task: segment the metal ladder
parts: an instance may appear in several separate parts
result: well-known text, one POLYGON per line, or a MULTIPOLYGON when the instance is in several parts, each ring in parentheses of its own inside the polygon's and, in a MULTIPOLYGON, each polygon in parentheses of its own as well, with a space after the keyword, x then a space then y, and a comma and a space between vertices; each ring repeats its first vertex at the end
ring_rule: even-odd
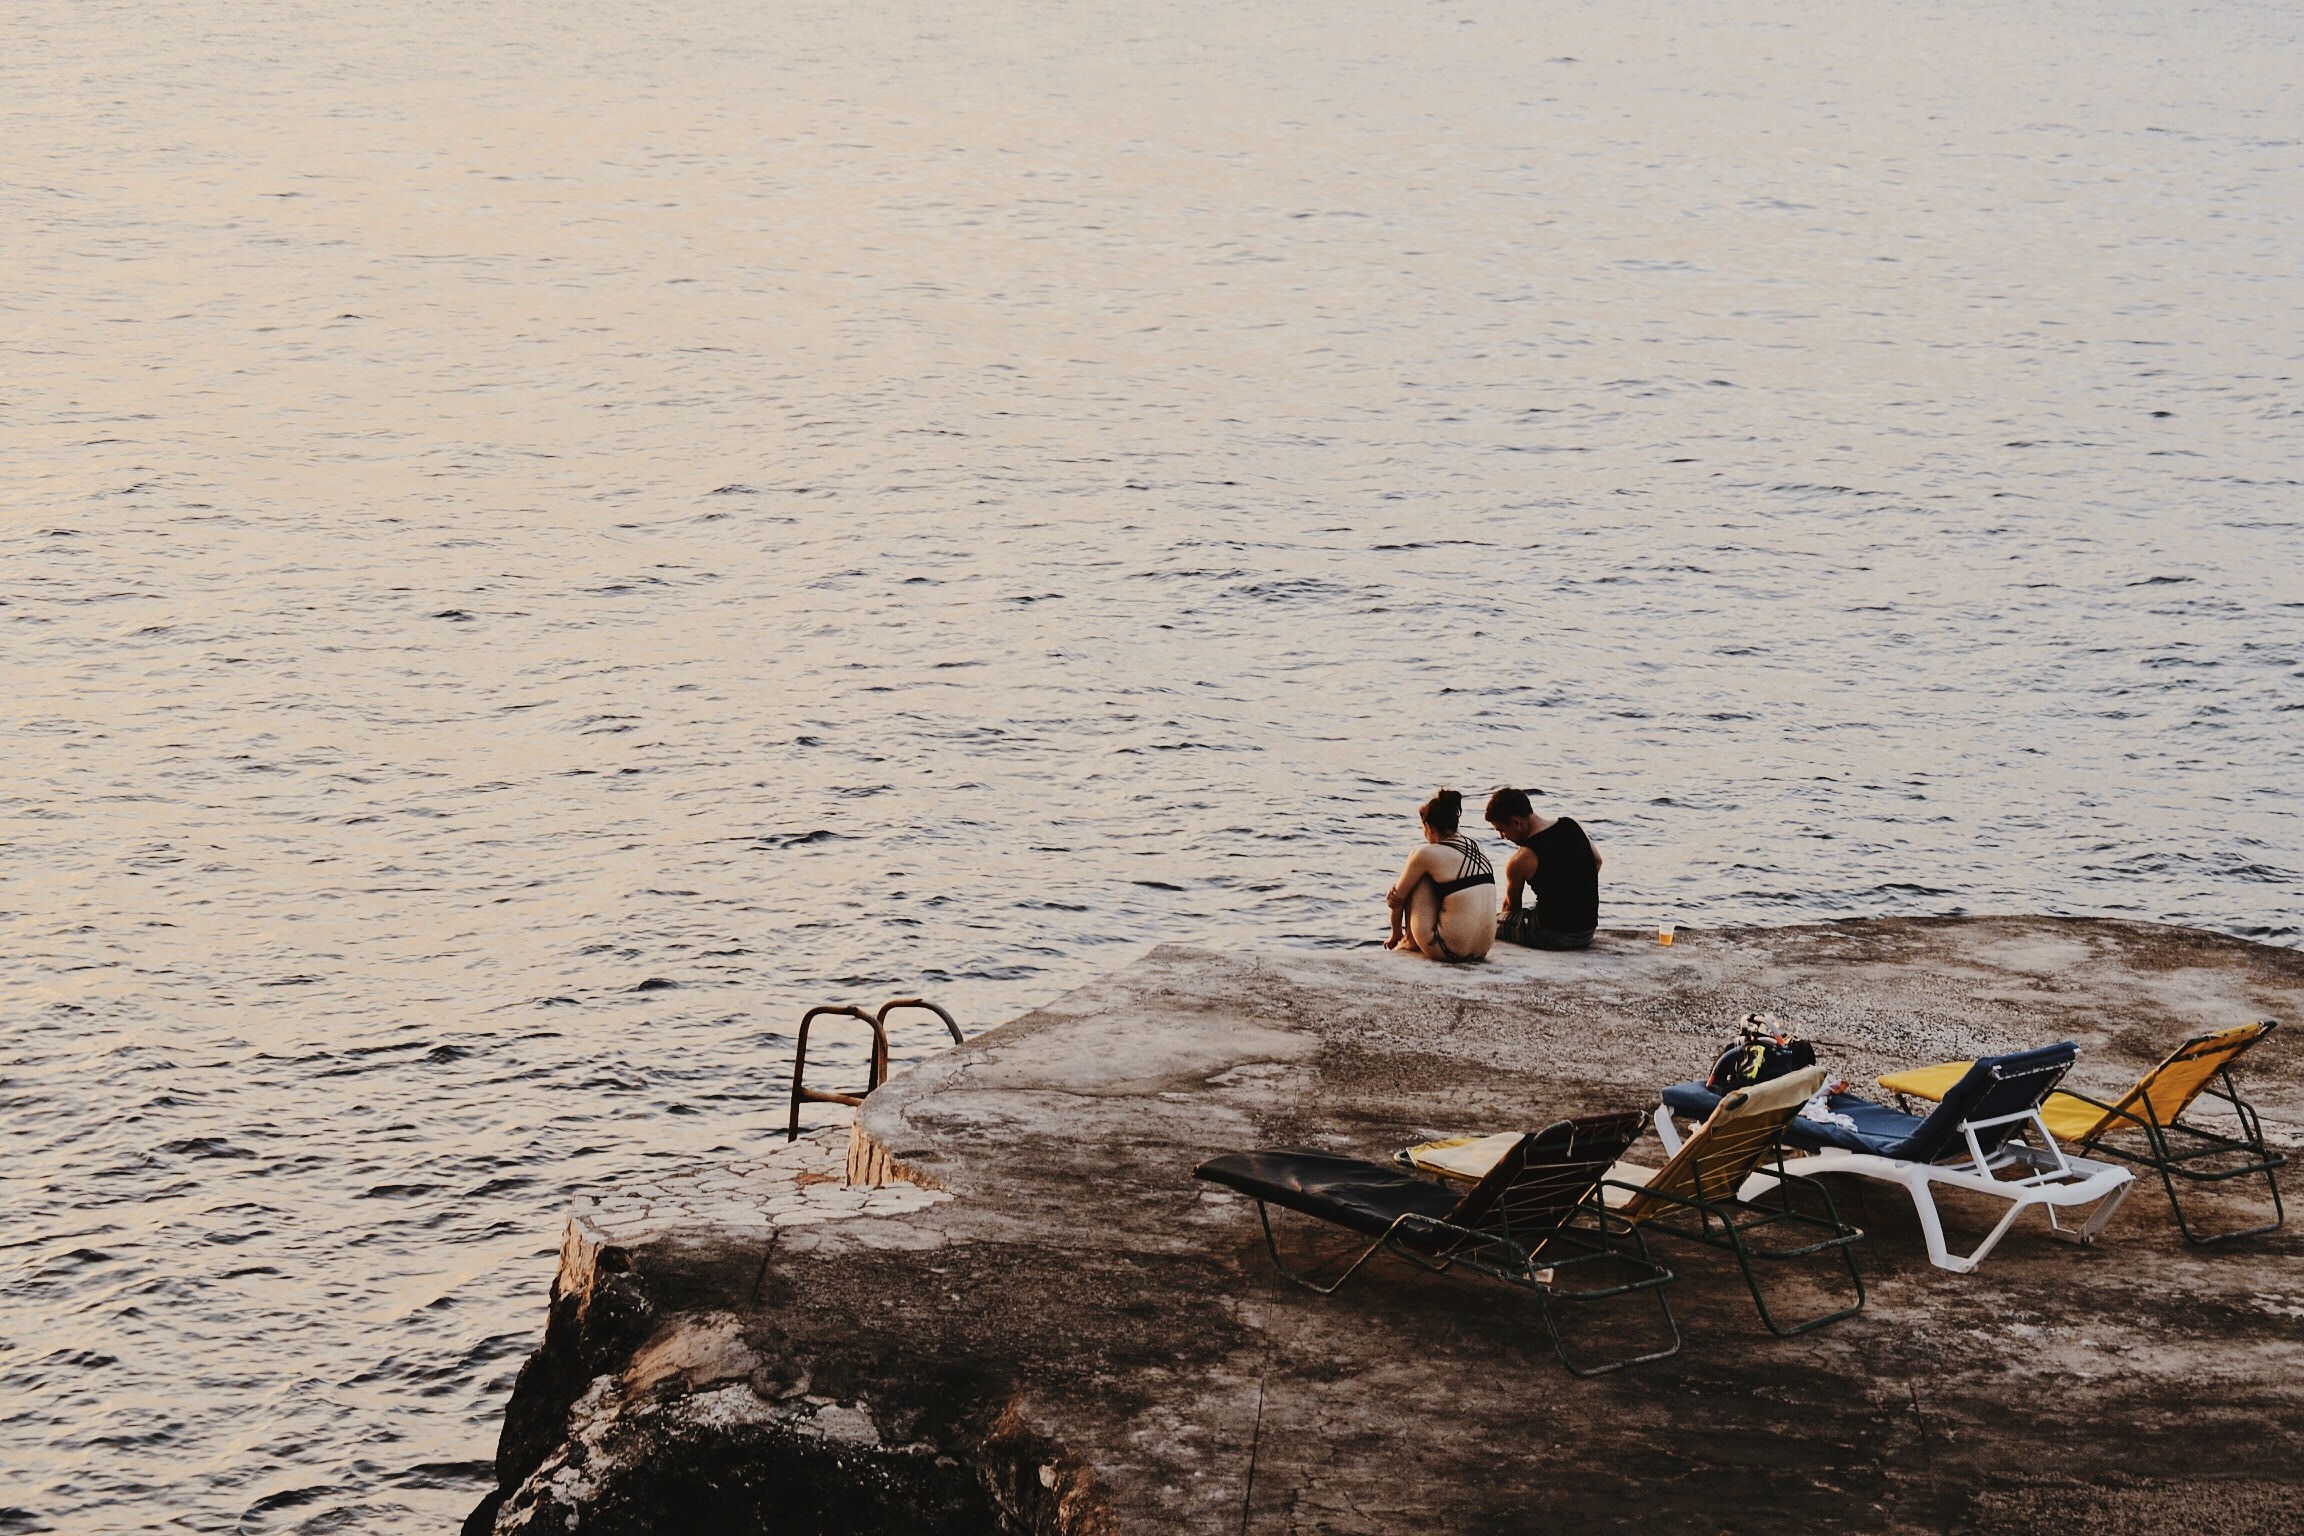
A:
POLYGON ((819 1016, 845 1016, 860 1020, 872 1030, 873 1040, 869 1078, 863 1094, 867 1095, 886 1081, 889 1075, 889 1054, 886 1021, 891 1012, 908 1008, 932 1012, 943 1022, 955 1044, 965 1040, 960 1028, 951 1015, 939 1005, 917 997, 895 999, 881 1006, 875 1015, 853 1005, 823 1005, 808 1010, 800 1024, 796 1047, 787 1142, 798 1139, 801 1107, 805 1103, 828 1103, 858 1108, 863 1102, 863 1096, 809 1088, 803 1083, 810 1026, 819 1016))

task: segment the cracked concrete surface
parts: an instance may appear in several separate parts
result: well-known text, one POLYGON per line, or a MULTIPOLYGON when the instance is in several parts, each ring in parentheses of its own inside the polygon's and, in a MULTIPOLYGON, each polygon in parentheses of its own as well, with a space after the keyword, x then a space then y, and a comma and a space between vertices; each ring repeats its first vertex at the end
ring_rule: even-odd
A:
MULTIPOLYGON (((1887 1186, 1843 1186, 1871 1296, 1859 1317, 1789 1341, 1765 1334, 1730 1260, 1681 1245, 1664 1250, 1688 1347, 1678 1358, 1585 1382, 1560 1371, 1532 1304, 1505 1288, 1382 1264, 1331 1299, 1296 1292, 1272 1274, 1250 1205, 1189 1177, 1218 1151, 1293 1143, 1381 1156, 1410 1139, 1650 1104, 1661 1083, 1699 1074, 1747 1010, 1780 1014, 1848 1076, 2072 1037, 2083 1045, 2076 1086, 2119 1088, 2189 1032, 2304 1011, 2304 954, 2146 924, 2018 918, 1881 921, 1683 934, 1674 947, 1614 934, 1585 955, 1500 951, 1492 965, 1454 970, 1391 954, 1224 954, 1168 947, 888 1083, 859 1114, 882 1163, 923 1182, 853 1190, 838 1178, 859 1165, 836 1137, 601 1199, 573 1222, 546 1344, 521 1377, 499 1462, 509 1496, 469 1529, 940 1531, 1504 1532, 1562 1528, 2064 1531, 2096 1509, 2121 1531, 2304 1530, 2304 1271, 2291 1230, 2216 1250, 2184 1245, 2157 1185, 2140 1187, 2094 1249, 2065 1247, 2028 1221, 1972 1276, 1929 1267, 1907 1200, 1887 1186)), ((2304 1128, 2303 1035, 2278 1032, 2241 1074, 2277 1143, 2304 1128)))
POLYGON ((830 1220, 907 1215, 950 1196, 901 1179, 878 1187, 853 1186, 847 1181, 853 1147, 850 1127, 833 1125, 753 1157, 674 1172, 579 1199, 569 1219, 584 1241, 631 1250, 666 1235, 701 1231, 766 1236, 830 1220))

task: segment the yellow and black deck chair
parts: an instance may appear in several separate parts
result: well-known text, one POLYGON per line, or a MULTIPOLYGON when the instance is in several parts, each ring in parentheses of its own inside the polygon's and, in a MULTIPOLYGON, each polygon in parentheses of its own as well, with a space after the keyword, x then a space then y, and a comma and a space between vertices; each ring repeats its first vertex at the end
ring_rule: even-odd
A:
MULTIPOLYGON (((1726 1095, 1699 1128, 1681 1141, 1667 1113, 1656 1118, 1669 1160, 1659 1169, 1619 1160, 1609 1171, 1601 1189, 1610 1213, 1638 1229, 1713 1246, 1735 1256, 1763 1324, 1777 1336, 1792 1336, 1857 1313, 1866 1298, 1852 1248, 1865 1234, 1839 1218, 1829 1191, 1819 1184, 1784 1177, 1782 1143, 1785 1130, 1823 1083, 1824 1069, 1811 1066, 1726 1095), (1768 1306, 1755 1264, 1786 1261, 1821 1254, 1837 1254, 1852 1285, 1851 1303, 1801 1321, 1782 1324, 1768 1306), (1753 1235, 1774 1228, 1763 1241, 1753 1235)), ((1511 1141, 1510 1136, 1450 1138, 1409 1147, 1394 1156, 1396 1162, 1463 1183, 1480 1178, 1511 1141)))
MULTIPOLYGON (((2241 1096, 2231 1070, 2236 1061, 2271 1032, 2275 1021, 2264 1020, 2190 1038, 2116 1099, 2105 1101, 2066 1088, 2052 1093, 2041 1107, 2041 1118, 2051 1135, 2087 1154, 2113 1156, 2158 1171, 2182 1235, 2191 1243, 2203 1245, 2275 1231, 2285 1219, 2275 1173, 2288 1159, 2267 1147, 2256 1111, 2241 1096), (2218 1233, 2198 1232, 2185 1210, 2177 1182, 2220 1183, 2261 1174, 2273 1201, 2271 1222, 2218 1233), (2183 1120, 2202 1096, 2223 1101, 2236 1118, 2239 1135, 2230 1135, 2183 1120)), ((1953 1062, 1879 1077, 1881 1087, 1898 1095, 1935 1101, 1966 1072, 1969 1062, 1953 1062)))

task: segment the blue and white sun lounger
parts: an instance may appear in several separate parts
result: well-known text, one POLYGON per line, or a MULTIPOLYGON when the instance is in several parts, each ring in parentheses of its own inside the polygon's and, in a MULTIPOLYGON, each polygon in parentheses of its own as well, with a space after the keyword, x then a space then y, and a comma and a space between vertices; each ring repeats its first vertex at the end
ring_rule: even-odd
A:
MULTIPOLYGON (((1957 1272, 1974 1271, 2026 1209, 2046 1209, 2054 1235, 2067 1241, 2090 1244, 2118 1209, 2134 1183, 2128 1169, 2063 1152, 2040 1119, 2040 1106, 2073 1064, 2078 1047, 2068 1042, 2051 1047, 1978 1059, 1925 1120, 1850 1094, 1833 1094, 1824 1107, 1829 1118, 1796 1117, 1785 1130, 1784 1142, 1809 1154, 1782 1163, 1787 1176, 1851 1174, 1899 1184, 1911 1194, 1933 1264, 1957 1272), (1932 1193, 1936 1186, 1964 1190, 2008 1202, 2009 1210, 1973 1252, 1963 1256, 1950 1252, 1932 1193), (2096 1205, 2079 1228, 2066 1228, 2058 1218, 2059 1209, 2096 1205)), ((1680 1140, 1670 1112, 1707 1117, 1720 1098, 1697 1082, 1666 1088, 1655 1122, 1669 1150, 1680 1140)))

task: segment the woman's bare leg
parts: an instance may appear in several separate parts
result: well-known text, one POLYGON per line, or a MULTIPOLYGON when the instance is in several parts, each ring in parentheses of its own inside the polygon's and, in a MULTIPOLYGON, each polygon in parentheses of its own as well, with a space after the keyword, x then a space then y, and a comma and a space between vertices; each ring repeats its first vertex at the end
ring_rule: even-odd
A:
POLYGON ((1431 883, 1425 880, 1411 893, 1407 913, 1407 936, 1401 947, 1428 956, 1438 955, 1440 947, 1434 941, 1439 914, 1440 901, 1431 883))

